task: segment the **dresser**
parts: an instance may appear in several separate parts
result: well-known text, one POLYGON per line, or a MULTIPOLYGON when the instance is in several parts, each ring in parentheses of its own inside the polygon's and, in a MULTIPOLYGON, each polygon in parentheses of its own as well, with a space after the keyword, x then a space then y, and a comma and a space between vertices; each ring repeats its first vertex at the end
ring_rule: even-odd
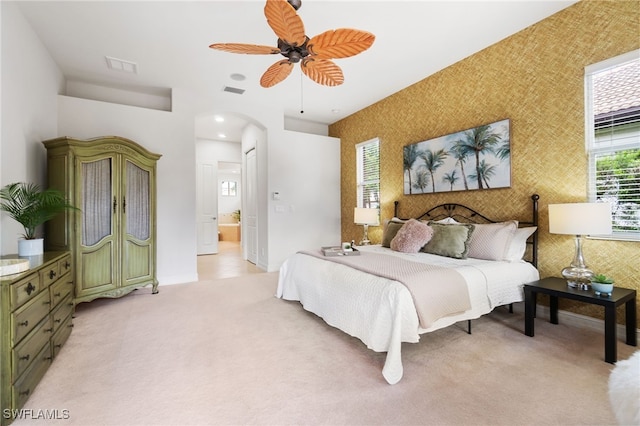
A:
MULTIPOLYGON (((59 352, 72 331, 73 295, 73 279, 70 252, 45 252, 42 256, 31 256, 29 269, 21 273, 0 277, 0 425, 7 425, 13 421, 12 410, 18 410, 23 406, 59 352)), ((17 256, 3 256, 2 259, 17 258, 17 256)))
POLYGON ((62 137, 43 142, 47 150, 47 166, 48 187, 63 191, 71 204, 79 209, 65 212, 45 224, 45 245, 47 250, 67 250, 71 252, 75 286, 74 303, 87 302, 100 297, 118 298, 138 288, 151 285, 153 293, 157 293, 158 282, 156 276, 156 163, 160 156, 149 151, 133 141, 118 136, 106 136, 87 140, 62 137))

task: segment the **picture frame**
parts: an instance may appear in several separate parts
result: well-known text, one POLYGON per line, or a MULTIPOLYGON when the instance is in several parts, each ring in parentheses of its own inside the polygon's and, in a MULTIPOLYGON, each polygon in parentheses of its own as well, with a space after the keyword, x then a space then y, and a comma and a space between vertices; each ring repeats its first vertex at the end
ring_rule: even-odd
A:
POLYGON ((403 159, 404 163, 403 184, 405 195, 445 192, 507 188, 511 186, 510 119, 504 119, 493 123, 486 124, 436 138, 415 143, 403 147, 403 159))

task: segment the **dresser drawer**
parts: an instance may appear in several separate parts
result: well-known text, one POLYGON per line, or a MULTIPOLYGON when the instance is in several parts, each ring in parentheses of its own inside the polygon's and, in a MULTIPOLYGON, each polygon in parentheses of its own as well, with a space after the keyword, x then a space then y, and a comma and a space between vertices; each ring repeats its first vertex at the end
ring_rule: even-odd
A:
POLYGON ((61 259, 58 263, 58 269, 61 277, 62 276, 66 274, 66 273, 71 271, 71 257, 72 256, 68 255, 61 259))
POLYGON ((61 264, 58 262, 56 262, 39 271, 40 278, 43 288, 48 286, 52 283, 56 281, 60 276, 59 265, 61 264))
POLYGON ((51 315, 53 328, 53 333, 56 333, 59 328, 66 318, 70 316, 73 310, 73 306, 72 297, 69 293, 62 303, 53 311, 51 315))
POLYGON ((67 295, 71 294, 73 287, 73 282, 70 280, 72 279, 70 274, 67 274, 58 281, 49 287, 50 294, 51 300, 51 306, 54 307, 58 305, 67 295))
POLYGON ((49 314, 50 306, 50 298, 49 291, 42 291, 37 296, 14 312, 12 319, 13 335, 12 346, 14 346, 20 342, 43 318, 49 314))
POLYGON ((52 339, 52 351, 53 358, 57 357, 60 350, 70 335, 73 327, 72 321, 72 317, 70 314, 62 323, 54 335, 52 339))
POLYGON ((46 372, 51 363, 51 348, 49 343, 37 354, 36 358, 20 377, 12 387, 12 400, 13 406, 17 409, 21 408, 35 389, 37 385, 46 372))
POLYGON ((38 273, 33 273, 11 286, 11 291, 12 307, 17 308, 33 298, 38 294, 41 288, 40 278, 38 273))
POLYGON ((19 345, 14 348, 12 352, 12 361, 13 369, 12 384, 29 365, 35 360, 37 355, 48 342, 52 335, 52 326, 49 316, 39 323, 29 335, 21 341, 19 345))

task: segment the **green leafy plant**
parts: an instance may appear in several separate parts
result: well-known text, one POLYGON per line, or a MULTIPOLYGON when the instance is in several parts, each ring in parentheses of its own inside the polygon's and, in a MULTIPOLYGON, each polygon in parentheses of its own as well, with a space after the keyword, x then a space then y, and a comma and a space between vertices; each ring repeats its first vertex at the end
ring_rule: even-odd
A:
POLYGON ((241 216, 241 211, 239 208, 232 213, 232 216, 239 222, 240 222, 241 216))
POLYGON ((613 284, 614 282, 613 278, 607 277, 606 275, 602 274, 597 274, 592 278, 592 282, 600 283, 605 284, 613 284))
POLYGON ((0 189, 0 210, 8 213, 10 217, 20 223, 24 228, 23 238, 28 239, 36 239, 36 227, 51 219, 64 210, 77 208, 68 203, 63 192, 53 189, 42 190, 37 184, 18 182, 9 184, 0 189))

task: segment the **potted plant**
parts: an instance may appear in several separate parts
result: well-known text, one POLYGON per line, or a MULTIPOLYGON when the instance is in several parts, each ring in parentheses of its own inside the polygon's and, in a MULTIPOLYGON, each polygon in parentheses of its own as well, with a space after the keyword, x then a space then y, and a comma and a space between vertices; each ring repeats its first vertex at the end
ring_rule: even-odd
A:
POLYGON ((239 208, 232 213, 232 217, 233 215, 234 219, 236 219, 239 224, 241 220, 241 211, 239 208))
POLYGON ((37 227, 67 209, 76 209, 67 200, 63 192, 53 189, 42 190, 37 184, 31 183, 18 182, 9 184, 0 189, 0 210, 8 213, 10 217, 22 225, 24 229, 23 239, 18 241, 18 255, 23 256, 28 256, 42 254, 43 250, 43 239, 36 236, 37 227))
POLYGON ((597 274, 592 277, 591 282, 592 288, 594 289, 594 293, 599 296, 602 295, 610 296, 613 290, 614 284, 614 279, 607 276, 603 274, 597 274))

